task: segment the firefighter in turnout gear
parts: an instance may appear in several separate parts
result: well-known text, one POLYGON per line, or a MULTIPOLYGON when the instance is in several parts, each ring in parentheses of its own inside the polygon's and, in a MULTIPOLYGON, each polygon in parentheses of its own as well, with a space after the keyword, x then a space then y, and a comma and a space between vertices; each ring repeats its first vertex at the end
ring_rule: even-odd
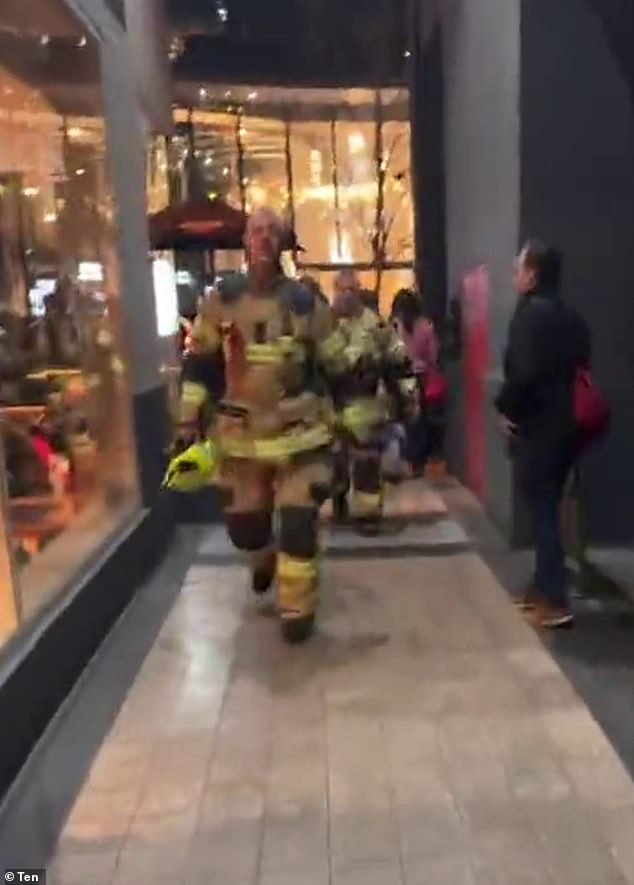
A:
POLYGON ((210 438, 218 443, 221 453, 221 486, 229 536, 236 547, 249 553, 254 592, 265 593, 277 578, 277 599, 283 634, 289 642, 301 642, 311 633, 317 600, 318 574, 318 522, 320 506, 331 495, 333 414, 329 390, 347 367, 344 340, 328 304, 298 282, 284 277, 279 264, 283 222, 273 213, 263 209, 250 216, 245 239, 249 273, 226 278, 205 301, 194 325, 190 349, 184 360, 180 440, 194 439, 202 414, 210 438), (273 538, 273 517, 277 511, 278 543, 273 538))
POLYGON ((416 408, 416 382, 406 348, 391 326, 387 324, 372 310, 364 305, 361 288, 353 271, 343 271, 336 280, 334 310, 346 342, 348 372, 339 379, 335 391, 335 405, 337 412, 338 437, 335 448, 335 461, 333 507, 335 521, 345 521, 350 514, 363 532, 375 532, 379 529, 383 507, 383 488, 381 465, 386 425, 392 420, 401 421, 416 408), (347 504, 350 485, 352 485, 351 507, 347 504))

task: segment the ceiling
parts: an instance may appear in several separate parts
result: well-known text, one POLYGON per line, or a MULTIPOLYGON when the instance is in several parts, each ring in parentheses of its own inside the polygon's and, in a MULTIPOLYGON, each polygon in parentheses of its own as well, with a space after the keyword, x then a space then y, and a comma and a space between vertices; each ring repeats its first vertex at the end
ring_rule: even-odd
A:
POLYGON ((336 85, 345 86, 398 85, 407 81, 408 20, 406 0, 269 0, 265 3, 260 0, 166 0, 173 36, 179 38, 179 50, 174 69, 178 79, 203 82, 216 81, 286 85, 336 85))
MULTIPOLYGON (((206 103, 195 100, 203 88, 213 92, 228 83, 239 92, 242 83, 247 95, 255 87, 323 87, 354 88, 399 87, 408 83, 409 69, 405 7, 408 0, 258 0, 166 0, 171 37, 180 47, 172 61, 178 103, 201 107, 206 103)), ((94 41, 84 35, 82 25, 70 14, 63 0, 0 0, 0 56, 4 67, 36 89, 46 93, 60 112, 86 113, 95 104, 99 81, 99 62, 94 41)), ((295 118, 307 98, 306 92, 293 92, 289 97, 270 91, 259 99, 262 114, 275 113, 282 102, 295 105, 295 118)), ((331 117, 329 103, 334 98, 312 93, 309 117, 331 117)), ((122 10, 122 0, 108 0, 115 12, 122 10)))
POLYGON ((3 0, 0 4, 0 30, 23 35, 45 35, 64 38, 80 36, 83 32, 77 20, 60 0, 53 2, 46 0, 3 0))

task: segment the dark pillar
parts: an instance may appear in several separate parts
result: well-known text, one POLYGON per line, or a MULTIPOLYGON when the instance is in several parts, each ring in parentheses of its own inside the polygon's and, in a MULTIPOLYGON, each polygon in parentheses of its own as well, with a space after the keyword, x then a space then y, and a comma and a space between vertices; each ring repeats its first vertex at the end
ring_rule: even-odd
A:
POLYGON ((444 129, 443 63, 441 25, 433 10, 414 0, 411 11, 412 55, 410 61, 410 99, 412 178, 415 220, 415 267, 417 284, 424 295, 427 308, 434 319, 439 320, 446 316, 447 300, 444 129))
POLYGON ((593 332, 594 368, 600 382, 610 394, 614 409, 614 425, 609 441, 588 459, 587 486, 591 537, 600 542, 622 543, 634 540, 634 422, 630 419, 634 400, 634 299, 632 288, 634 245, 634 118, 632 101, 634 78, 634 12, 630 0, 525 0, 522 6, 521 176, 521 234, 537 235, 559 244, 566 254, 565 295, 587 319, 593 332))
MULTIPOLYGON (((442 29, 447 263, 450 292, 459 291, 465 274, 483 264, 491 280, 486 309, 490 354, 483 382, 486 392, 477 421, 465 406, 453 411, 449 439, 457 440, 464 456, 482 448, 483 500, 489 512, 515 541, 527 540, 525 521, 501 442, 495 433, 491 400, 501 380, 501 360, 508 320, 514 305, 510 268, 513 253, 526 236, 539 236, 561 246, 566 258, 564 296, 584 315, 592 330, 595 374, 614 402, 614 424, 610 440, 588 458, 587 492, 591 538, 599 542, 628 543, 634 539, 634 423, 629 419, 634 392, 634 299, 631 294, 634 235, 634 8, 629 0, 490 0, 487 4, 456 0, 436 6, 442 29)), ((428 183, 419 186, 423 219, 428 183)), ((465 457, 456 459, 460 477, 466 478, 465 457)), ((419 147, 415 155, 425 182, 422 153, 419 147)), ((463 371, 455 390, 468 389, 463 371)), ((422 56, 434 51, 431 37, 422 56)))

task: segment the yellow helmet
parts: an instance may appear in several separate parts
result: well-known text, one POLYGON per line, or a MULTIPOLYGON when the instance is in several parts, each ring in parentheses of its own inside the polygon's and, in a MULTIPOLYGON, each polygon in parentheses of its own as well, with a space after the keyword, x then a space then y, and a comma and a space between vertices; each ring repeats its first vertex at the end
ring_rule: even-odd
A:
POLYGON ((170 461, 163 482, 163 488, 171 491, 182 492, 196 492, 213 483, 218 475, 220 459, 218 446, 211 441, 208 440, 194 444, 170 461))

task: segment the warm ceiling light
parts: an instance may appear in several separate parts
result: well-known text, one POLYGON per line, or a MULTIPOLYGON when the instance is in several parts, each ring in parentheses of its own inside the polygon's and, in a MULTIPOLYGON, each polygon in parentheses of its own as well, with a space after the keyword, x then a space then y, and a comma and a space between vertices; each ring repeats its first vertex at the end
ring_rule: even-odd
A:
POLYGON ((201 100, 203 100, 207 99, 208 95, 207 90, 206 88, 201 86, 199 90, 199 96, 201 100))
POLYGON ((258 96, 258 92, 257 91, 253 91, 248 94, 248 101, 252 101, 256 100, 258 96))
POLYGON ((39 193, 39 187, 25 187, 22 191, 23 195, 29 197, 36 197, 39 193))
POLYGON ((83 176, 86 172, 87 171, 83 168, 78 168, 75 172, 76 176, 83 176))
POLYGON ((70 138, 80 138, 83 134, 83 128, 76 126, 74 126, 69 128, 67 133, 70 138))
POLYGON ((77 47, 80 48, 84 48, 87 44, 87 40, 86 36, 82 36, 77 43, 77 47))
POLYGON ((44 46, 48 45, 50 41, 50 36, 47 34, 45 34, 40 37, 40 43, 43 47, 44 46))

